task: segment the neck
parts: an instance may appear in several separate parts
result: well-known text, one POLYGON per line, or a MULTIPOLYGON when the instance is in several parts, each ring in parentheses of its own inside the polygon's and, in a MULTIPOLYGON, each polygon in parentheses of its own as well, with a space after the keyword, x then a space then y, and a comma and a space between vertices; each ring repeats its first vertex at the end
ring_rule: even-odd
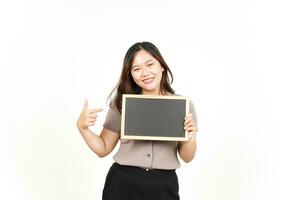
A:
POLYGON ((151 91, 147 91, 143 90, 142 93, 142 95, 162 95, 162 94, 158 88, 157 90, 151 91))
POLYGON ((162 95, 160 96, 165 95, 169 95, 169 93, 167 92, 164 94, 161 93, 160 90, 150 91, 145 91, 143 90, 141 94, 144 95, 162 95))

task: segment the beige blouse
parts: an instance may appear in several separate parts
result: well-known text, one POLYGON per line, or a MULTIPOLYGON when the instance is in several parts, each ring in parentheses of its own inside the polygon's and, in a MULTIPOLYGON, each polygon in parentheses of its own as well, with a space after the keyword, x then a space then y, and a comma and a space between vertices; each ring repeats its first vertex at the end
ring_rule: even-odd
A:
MULTIPOLYGON (((136 166, 145 168, 166 169, 176 169, 180 167, 180 163, 177 155, 178 145, 178 141, 158 141, 130 140, 120 139, 120 144, 119 149, 113 158, 116 162, 122 165, 136 166)), ((112 131, 120 134, 121 124, 121 114, 113 104, 109 109, 107 113, 105 121, 103 127, 112 131)), ((194 106, 190 99, 190 111, 193 115, 193 118, 197 127, 197 118, 194 106)))

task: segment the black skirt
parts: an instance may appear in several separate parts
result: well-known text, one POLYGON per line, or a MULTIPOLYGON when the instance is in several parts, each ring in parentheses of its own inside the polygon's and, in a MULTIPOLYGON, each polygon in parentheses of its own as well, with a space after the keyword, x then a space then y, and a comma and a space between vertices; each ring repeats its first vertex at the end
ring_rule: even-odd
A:
POLYGON ((104 187, 102 195, 102 200, 180 200, 178 192, 179 191, 178 180, 175 170, 166 170, 150 169, 148 170, 137 167, 120 165, 118 163, 114 163, 111 167, 106 177, 106 181, 104 187))

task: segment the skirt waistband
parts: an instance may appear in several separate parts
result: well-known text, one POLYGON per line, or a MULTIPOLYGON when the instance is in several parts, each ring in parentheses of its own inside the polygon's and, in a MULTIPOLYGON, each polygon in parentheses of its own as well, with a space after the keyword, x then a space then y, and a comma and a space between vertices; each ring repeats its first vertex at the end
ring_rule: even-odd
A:
POLYGON ((144 168, 133 166, 121 165, 116 162, 114 163, 113 163, 112 167, 129 175, 136 175, 141 176, 147 178, 151 178, 156 179, 156 177, 159 177, 160 179, 164 177, 167 178, 174 176, 176 174, 175 169, 173 170, 154 169, 144 168))

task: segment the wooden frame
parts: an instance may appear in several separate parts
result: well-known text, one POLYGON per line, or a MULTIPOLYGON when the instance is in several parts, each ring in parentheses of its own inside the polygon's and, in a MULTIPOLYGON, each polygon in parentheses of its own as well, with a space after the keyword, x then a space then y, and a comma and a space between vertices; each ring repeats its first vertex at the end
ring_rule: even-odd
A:
POLYGON ((173 96, 136 95, 129 94, 123 94, 122 99, 121 131, 121 139, 148 140, 178 141, 188 141, 188 136, 187 131, 184 130, 184 118, 189 112, 189 101, 187 97, 171 95, 173 96), (167 130, 173 130, 171 131, 165 131, 167 130))

